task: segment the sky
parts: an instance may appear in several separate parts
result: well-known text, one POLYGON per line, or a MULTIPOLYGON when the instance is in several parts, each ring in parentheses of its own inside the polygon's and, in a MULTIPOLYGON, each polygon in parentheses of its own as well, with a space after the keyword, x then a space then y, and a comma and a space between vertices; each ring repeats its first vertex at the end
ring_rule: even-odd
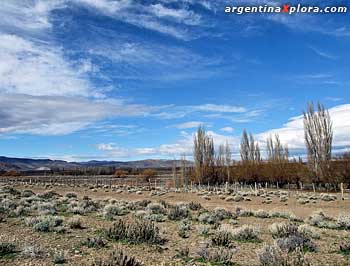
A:
MULTIPOLYGON (((216 146, 227 141, 230 145, 234 156, 238 158, 240 137, 244 129, 252 133, 263 148, 268 135, 278 133, 283 143, 287 143, 292 154, 298 155, 304 152, 302 113, 309 101, 320 102, 330 111, 334 131, 333 152, 350 151, 350 52, 350 25, 349 14, 229 14, 224 12, 226 6, 243 4, 280 5, 282 1, 262 0, 211 1, 202 0, 2 0, 0 7, 0 152, 1 156, 61 159, 70 161, 111 160, 129 161, 150 158, 179 158, 183 153, 191 158, 193 135, 199 125, 204 125, 209 134, 213 136, 216 146)), ((322 5, 348 5, 347 1, 323 1, 322 5)), ((315 4, 320 2, 307 0, 302 4, 315 4)))

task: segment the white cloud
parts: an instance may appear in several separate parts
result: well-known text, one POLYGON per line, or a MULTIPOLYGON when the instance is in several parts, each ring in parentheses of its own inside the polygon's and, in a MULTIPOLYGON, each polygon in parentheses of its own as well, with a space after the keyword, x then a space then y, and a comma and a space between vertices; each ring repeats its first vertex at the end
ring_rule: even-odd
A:
MULTIPOLYGON (((191 158, 193 150, 193 140, 194 132, 190 133, 183 131, 175 143, 164 144, 154 147, 149 147, 130 149, 121 149, 125 152, 122 157, 148 156, 157 157, 179 157, 184 154, 191 158)), ((261 150, 264 151, 267 137, 274 134, 279 134, 282 143, 287 144, 291 152, 296 152, 300 154, 304 154, 305 150, 303 124, 303 116, 298 116, 296 117, 292 117, 283 127, 269 130, 255 135, 256 140, 260 143, 261 150)), ((335 154, 337 153, 350 150, 350 104, 344 104, 329 109, 330 114, 333 122, 334 138, 333 145, 335 154)), ((234 159, 239 159, 240 136, 223 135, 211 130, 206 132, 213 137, 216 149, 221 144, 229 143, 232 151, 232 155, 234 159)), ((103 150, 112 154, 115 148, 119 157, 121 148, 112 146, 107 146, 103 150)))
POLYGON ((191 122, 187 122, 175 125, 176 128, 181 129, 185 129, 196 128, 202 125, 204 125, 204 123, 199 121, 189 121, 191 122))
POLYGON ((181 9, 168 8, 160 4, 150 5, 143 4, 130 0, 113 1, 111 0, 78 0, 77 2, 86 6, 94 9, 103 14, 130 24, 147 29, 175 37, 176 38, 186 40, 193 38, 186 28, 182 27, 188 25, 192 26, 196 26, 200 24, 200 15, 196 14, 192 11, 181 9))
MULTIPOLYGON (((303 116, 298 116, 296 117, 292 117, 283 127, 270 130, 257 135, 258 140, 264 143, 267 137, 271 134, 278 133, 282 142, 288 145, 291 150, 304 150, 305 146, 304 140, 303 121, 303 116)), ((328 109, 333 123, 334 138, 333 143, 334 150, 336 153, 338 149, 343 149, 345 146, 350 147, 350 104, 344 104, 328 109)))
POLYGON ((33 95, 82 96, 95 96, 98 94, 92 91, 88 80, 81 75, 77 74, 77 72, 64 58, 61 50, 38 42, 34 43, 15 35, 0 34, 0 93, 17 93, 33 95))
POLYGON ((303 14, 298 14, 291 16, 282 16, 278 14, 264 16, 264 18, 281 24, 289 28, 294 31, 303 32, 315 32, 321 34, 337 37, 346 37, 350 36, 350 31, 349 27, 343 25, 331 20, 326 20, 316 14, 317 15, 303 14))
POLYGON ((149 6, 149 11, 154 14, 158 17, 169 17, 174 19, 179 22, 183 22, 184 24, 191 25, 199 25, 201 22, 201 16, 197 14, 196 14, 192 11, 187 10, 183 9, 174 9, 168 8, 160 4, 156 4, 149 6))
POLYGON ((55 9, 64 7, 66 1, 62 0, 52 0, 48 1, 36 0, 2 0, 0 7, 0 12, 1 16, 0 25, 9 28, 17 28, 18 30, 32 32, 30 33, 35 33, 44 29, 49 29, 51 25, 49 18, 50 12, 55 9))
POLYGON ((231 133, 235 130, 231 127, 226 127, 219 129, 224 132, 231 133))
POLYGON ((315 53, 321 57, 332 60, 334 60, 338 59, 338 56, 336 56, 328 52, 322 51, 319 49, 315 47, 311 46, 310 45, 310 49, 315 52, 315 53))
POLYGON ((16 133, 22 133, 44 135, 60 135, 72 133, 88 126, 95 122, 112 117, 127 116, 143 116, 152 111, 152 108, 138 105, 127 105, 121 101, 111 100, 89 100, 85 98, 80 98, 49 96, 32 96, 21 94, 0 94, 0 115, 1 119, 0 132, 5 133, 9 132, 16 133))
POLYGON ((237 114, 237 121, 240 117, 241 119, 256 116, 259 114, 256 110, 247 110, 245 107, 233 105, 228 105, 206 104, 200 105, 189 105, 181 106, 171 105, 163 106, 163 111, 158 113, 153 114, 153 116, 162 119, 168 119, 181 118, 189 115, 195 113, 208 113, 203 117, 214 118, 226 118, 229 116, 232 120, 237 114))
POLYGON ((205 105, 192 106, 191 108, 195 111, 205 111, 210 112, 229 113, 243 113, 247 111, 246 108, 239 106, 226 105, 208 104, 203 104, 205 105))
MULTIPOLYGON (((110 157, 117 158, 129 158, 142 157, 165 158, 163 157, 172 158, 180 158, 180 156, 184 154, 190 159, 193 153, 193 142, 194 132, 190 133, 183 131, 180 134, 179 139, 174 143, 162 144, 158 146, 152 147, 147 147, 128 149, 122 148, 109 143, 109 144, 102 143, 97 145, 98 149, 107 153, 110 157)), ((207 131, 208 135, 212 136, 217 150, 218 145, 228 143, 233 151, 234 157, 236 160, 238 155, 237 151, 239 146, 240 140, 238 137, 222 135, 217 133, 213 131, 207 131)))

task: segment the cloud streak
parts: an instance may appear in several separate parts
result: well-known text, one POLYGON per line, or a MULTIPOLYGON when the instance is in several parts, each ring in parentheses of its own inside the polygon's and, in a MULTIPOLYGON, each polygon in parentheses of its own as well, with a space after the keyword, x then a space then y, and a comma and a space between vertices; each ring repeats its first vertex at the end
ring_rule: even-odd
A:
POLYGON ((8 133, 44 135, 63 135, 72 133, 91 125, 95 122, 112 117, 144 116, 153 110, 153 108, 139 105, 128 105, 120 101, 112 100, 90 100, 83 98, 78 98, 50 96, 32 96, 21 94, 0 94, 0 113, 1 121, 0 132, 4 133, 8 133))

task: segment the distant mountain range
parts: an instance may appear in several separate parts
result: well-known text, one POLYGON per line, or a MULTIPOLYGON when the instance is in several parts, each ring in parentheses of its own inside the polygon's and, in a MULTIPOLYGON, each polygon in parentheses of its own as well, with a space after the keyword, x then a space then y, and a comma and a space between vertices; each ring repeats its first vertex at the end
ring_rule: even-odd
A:
MULTIPOLYGON (((40 159, 20 158, 12 158, 0 156, 0 170, 3 171, 15 170, 18 171, 44 171, 58 169, 72 169, 84 167, 104 167, 127 168, 169 168, 173 166, 175 161, 179 167, 181 162, 178 160, 146 159, 147 160, 129 161, 124 162, 120 161, 98 161, 94 160, 85 162, 69 162, 61 160, 40 159)), ((186 161, 188 166, 192 164, 192 162, 186 161)))

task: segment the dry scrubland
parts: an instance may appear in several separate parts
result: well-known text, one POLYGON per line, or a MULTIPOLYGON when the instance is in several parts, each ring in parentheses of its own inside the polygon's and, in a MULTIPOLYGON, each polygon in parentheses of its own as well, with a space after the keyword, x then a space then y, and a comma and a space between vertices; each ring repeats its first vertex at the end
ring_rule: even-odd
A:
POLYGON ((80 187, 8 184, 0 186, 0 265, 131 265, 294 265, 350 265, 348 254, 350 253, 350 200, 341 201, 339 194, 320 194, 280 191, 226 191, 225 189, 214 191, 201 190, 187 191, 166 190, 161 188, 151 191, 146 188, 118 187, 110 188, 80 187))

